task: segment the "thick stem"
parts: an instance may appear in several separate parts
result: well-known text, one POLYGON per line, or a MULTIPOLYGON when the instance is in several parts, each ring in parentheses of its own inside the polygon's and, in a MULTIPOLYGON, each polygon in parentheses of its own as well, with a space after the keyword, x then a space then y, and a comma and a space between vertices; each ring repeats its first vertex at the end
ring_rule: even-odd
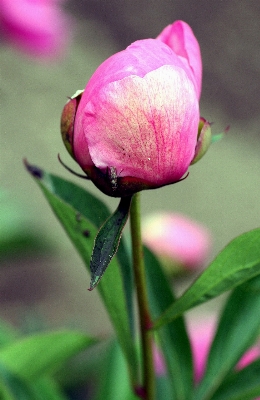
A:
POLYGON ((141 235, 140 206, 140 193, 136 193, 133 197, 131 206, 130 215, 133 262, 133 266, 137 296, 139 316, 140 331, 142 348, 142 356, 143 364, 142 362, 143 395, 140 390, 140 396, 147 400, 155 400, 155 378, 153 362, 152 343, 152 333, 150 330, 152 323, 149 309, 147 289, 145 274, 145 270, 141 235))

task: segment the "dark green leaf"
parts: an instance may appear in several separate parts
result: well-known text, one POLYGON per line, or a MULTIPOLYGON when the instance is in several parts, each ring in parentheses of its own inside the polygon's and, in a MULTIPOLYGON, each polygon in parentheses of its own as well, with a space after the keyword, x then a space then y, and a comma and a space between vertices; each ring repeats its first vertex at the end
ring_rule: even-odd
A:
POLYGON ((227 302, 221 317, 219 324, 209 355, 205 374, 202 381, 194 395, 194 400, 207 400, 212 399, 212 396, 221 385, 230 371, 232 370, 249 347, 252 346, 258 335, 260 326, 260 292, 254 289, 255 279, 259 280, 259 276, 251 281, 245 283, 234 290, 227 302))
POLYGON ((232 374, 226 379, 213 396, 211 400, 251 400, 256 398, 260 396, 260 358, 254 362, 243 369, 237 372, 232 374))
MULTIPOLYGON (((89 269, 91 253, 94 246, 94 240, 98 232, 97 222, 103 223, 102 218, 106 218, 108 213, 106 207, 95 197, 76 185, 60 178, 54 176, 36 167, 26 163, 26 167, 39 185, 53 210, 84 262, 86 267, 89 269)), ((126 357, 131 375, 132 380, 136 382, 137 376, 137 358, 133 340, 132 331, 133 318, 132 314, 132 279, 127 283, 127 279, 131 276, 129 263, 127 261, 127 254, 125 253, 126 262, 123 266, 126 270, 120 268, 117 257, 113 258, 103 278, 98 287, 100 293, 116 332, 120 344, 126 357)), ((123 249, 123 246, 121 246, 120 252, 122 260, 123 249)))
MULTIPOLYGON (((45 185, 51 187, 51 192, 63 201, 73 207, 78 213, 76 218, 80 221, 81 217, 83 216, 93 224, 96 228, 100 228, 110 216, 110 212, 106 205, 95 196, 73 183, 51 174, 49 174, 40 170, 43 175, 43 181, 45 185)), ((130 322, 132 326, 132 331, 134 331, 133 302, 133 278, 132 270, 126 250, 123 238, 121 238, 117 253, 117 258, 120 262, 119 265, 123 279, 129 317, 130 322)), ((90 250, 92 252, 93 245, 90 250)), ((86 259, 84 259, 85 263, 86 259)))
POLYGON ((156 328, 168 323, 182 314, 186 311, 213 298, 218 296, 222 293, 233 288, 254 277, 260 274, 260 229, 256 229, 243 234, 235 239, 230 243, 224 249, 209 266, 188 289, 179 299, 175 302, 159 317, 155 323, 156 328))
POLYGON ((94 287, 98 284, 112 258, 115 254, 118 248, 122 233, 124 227, 128 218, 131 202, 132 197, 123 197, 120 201, 119 205, 115 212, 107 219, 100 229, 96 238, 94 247, 90 263, 91 277, 90 290, 94 289, 94 287))
MULTIPOLYGON (((172 392, 168 397, 163 396, 165 400, 169 399, 182 400, 187 399, 192 390, 192 359, 190 345, 183 319, 180 317, 163 328, 158 330, 158 334, 161 344, 165 360, 168 368, 169 380, 171 382, 172 392)), ((167 308, 175 300, 167 279, 161 268, 159 263, 153 254, 146 248, 144 250, 145 258, 146 274, 148 283, 149 297, 149 302, 152 314, 154 318, 159 316, 165 308, 167 308)))

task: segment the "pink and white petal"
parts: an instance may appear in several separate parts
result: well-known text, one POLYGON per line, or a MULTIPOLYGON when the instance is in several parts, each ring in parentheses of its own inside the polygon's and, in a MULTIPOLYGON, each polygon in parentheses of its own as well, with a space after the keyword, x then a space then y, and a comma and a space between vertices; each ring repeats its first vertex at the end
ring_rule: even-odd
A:
POLYGON ((200 97, 202 81, 202 63, 201 56, 200 47, 196 38, 192 30, 188 24, 184 22, 179 20, 168 26, 161 32, 157 39, 168 45, 184 62, 186 61, 193 72, 196 88, 198 98, 200 97))
POLYGON ((86 103, 99 93, 102 88, 112 82, 118 81, 129 76, 135 75, 140 77, 144 77, 148 73, 161 67, 164 65, 175 65, 184 68, 189 78, 192 80, 193 76, 189 66, 185 66, 168 45, 161 42, 155 39, 147 39, 143 40, 139 40, 133 43, 124 50, 113 55, 103 62, 97 69, 90 79, 86 87, 85 92, 82 98, 82 103, 86 103))
POLYGON ((104 87, 100 91, 84 108, 83 127, 91 158, 97 167, 104 170, 110 165, 117 169, 119 176, 132 176, 143 179, 155 184, 165 184, 174 182, 180 179, 187 170, 193 157, 196 143, 199 117, 198 103, 192 82, 188 79, 184 70, 178 67, 166 65, 147 74, 142 78, 135 76, 129 76, 119 81, 110 83, 104 87))

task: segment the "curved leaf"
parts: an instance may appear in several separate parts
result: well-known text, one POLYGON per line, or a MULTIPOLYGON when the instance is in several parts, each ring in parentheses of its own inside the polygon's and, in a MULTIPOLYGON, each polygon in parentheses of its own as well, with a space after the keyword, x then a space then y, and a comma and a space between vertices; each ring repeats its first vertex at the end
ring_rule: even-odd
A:
MULTIPOLYGON (((97 198, 76 185, 61 178, 52 175, 35 166, 30 165, 26 162, 25 164, 27 169, 41 188, 52 209, 62 225, 84 262, 86 267, 89 269, 91 255, 98 229, 103 222, 103 218, 107 218, 109 214, 105 205, 97 198)), ((126 261, 122 267, 119 265, 117 257, 113 258, 98 288, 115 330, 120 344, 127 360, 132 381, 137 381, 138 369, 137 357, 133 339, 133 317, 132 280, 127 280, 131 277, 130 266, 127 260, 128 255, 124 251, 123 244, 120 244, 120 260, 124 258, 122 256, 124 252, 126 261)))
POLYGON ((97 341, 82 333, 71 331, 56 331, 58 332, 42 333, 33 335, 19 339, 12 343, 5 346, 0 349, 0 363, 5 366, 7 370, 24 379, 29 380, 34 380, 42 376, 52 372, 64 362, 79 352, 96 342, 97 341))
POLYGON ((228 375, 232 370, 249 347, 253 345, 259 333, 260 323, 260 291, 255 289, 255 280, 260 281, 258 277, 236 288, 231 294, 223 311, 215 337, 212 344, 209 355, 205 373, 203 379, 194 394, 194 400, 207 400, 212 399, 212 396, 225 380, 228 375))
POLYGON ((231 241, 209 266, 187 290, 184 294, 169 307, 155 322, 155 329, 168 323, 182 314, 186 311, 213 298, 218 296, 224 292, 231 289, 260 274, 260 230, 259 228, 243 234, 231 241))
POLYGON ((211 400, 251 400, 256 398, 260 396, 260 378, 259 380, 260 372, 260 358, 254 362, 243 369, 231 375, 226 379, 213 396, 211 400))
MULTIPOLYGON (((169 399, 182 400, 187 399, 192 390, 193 379, 192 368, 192 358, 189 340, 185 327, 184 320, 180 317, 166 326, 158 330, 158 334, 166 363, 167 363, 169 377, 168 379, 172 389, 169 399)), ((174 296, 167 279, 158 262, 154 255, 146 248, 144 248, 146 274, 148 285, 149 302, 153 317, 158 317, 166 307, 174 301, 174 296)), ((169 398, 164 395, 165 400, 169 398)))

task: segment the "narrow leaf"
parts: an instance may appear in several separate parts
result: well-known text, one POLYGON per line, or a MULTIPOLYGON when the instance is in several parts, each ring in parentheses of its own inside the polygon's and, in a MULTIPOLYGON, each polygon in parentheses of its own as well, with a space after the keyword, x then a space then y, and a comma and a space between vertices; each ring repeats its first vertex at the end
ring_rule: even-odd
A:
POLYGON ((251 400, 256 398, 260 396, 260 378, 259 380, 260 372, 260 358, 243 369, 237 372, 232 374, 226 379, 213 396, 211 400, 251 400))
POLYGON ((255 280, 260 281, 258 277, 236 288, 230 296, 223 311, 215 337, 208 357, 208 361, 205 373, 203 379, 194 395, 194 400, 202 400, 211 399, 213 395, 232 370, 249 347, 253 345, 259 333, 260 323, 260 294, 259 290, 255 290, 255 280))
POLYGON ((231 289, 260 274, 260 229, 256 229, 243 234, 231 241, 209 266, 187 290, 184 294, 169 307, 155 322, 155 329, 171 321, 181 315, 186 311, 213 298, 218 296, 224 292, 231 289))
MULTIPOLYGON (((180 400, 188 398, 192 390, 193 377, 192 372, 192 358, 189 340, 185 329, 184 320, 180 317, 166 326, 158 330, 158 334, 161 344, 166 364, 168 368, 169 380, 172 390, 170 397, 164 396, 165 400, 170 399, 180 400)), ((174 296, 167 279, 158 262, 154 255, 146 248, 144 249, 145 259, 146 273, 148 284, 149 302, 153 318, 158 317, 162 312, 166 308, 174 301, 174 296)))
POLYGON ((138 400, 138 398, 133 392, 133 388, 131 387, 127 371, 127 366, 124 358, 120 348, 114 340, 110 345, 110 347, 107 352, 106 356, 103 360, 103 362, 99 369, 99 382, 97 386, 98 390, 94 400, 104 400, 102 399, 111 400, 117 399, 128 400, 138 400))
POLYGON ((115 254, 117 250, 122 233, 124 227, 128 218, 131 202, 132 196, 121 198, 119 205, 115 212, 108 218, 99 231, 97 236, 95 240, 95 244, 91 258, 90 264, 91 276, 90 290, 93 290, 100 280, 106 269, 111 260, 115 254))

